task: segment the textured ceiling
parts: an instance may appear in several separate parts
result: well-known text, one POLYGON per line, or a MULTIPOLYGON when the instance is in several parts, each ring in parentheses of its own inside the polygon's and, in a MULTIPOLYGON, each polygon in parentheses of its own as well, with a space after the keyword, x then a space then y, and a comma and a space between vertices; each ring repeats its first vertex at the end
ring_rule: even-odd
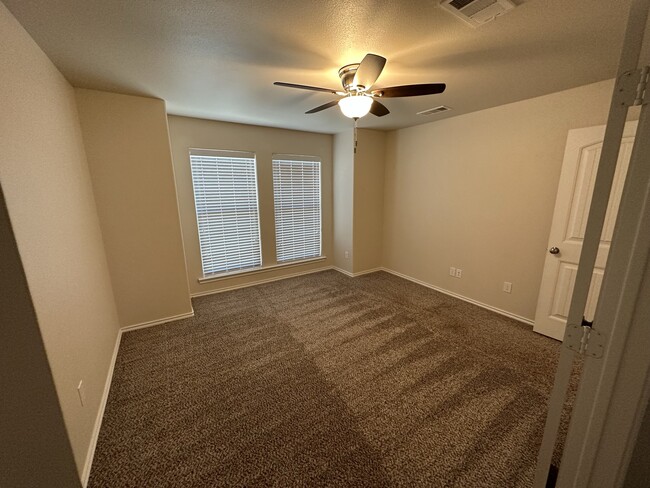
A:
POLYGON ((392 113, 380 119, 370 115, 360 120, 360 127, 388 129, 406 127, 614 77, 630 0, 516 0, 519 6, 494 22, 475 29, 438 7, 438 0, 329 0, 2 0, 74 86, 157 97, 166 100, 169 113, 245 123, 332 133, 343 131, 352 124, 335 108, 309 116, 303 112, 332 99, 331 95, 272 86, 273 80, 340 88, 337 69, 344 64, 359 62, 367 51, 383 55, 389 60, 376 87, 410 83, 447 82, 446 93, 416 98, 383 100, 392 113), (415 113, 444 103, 454 109, 450 113, 424 117, 415 113))

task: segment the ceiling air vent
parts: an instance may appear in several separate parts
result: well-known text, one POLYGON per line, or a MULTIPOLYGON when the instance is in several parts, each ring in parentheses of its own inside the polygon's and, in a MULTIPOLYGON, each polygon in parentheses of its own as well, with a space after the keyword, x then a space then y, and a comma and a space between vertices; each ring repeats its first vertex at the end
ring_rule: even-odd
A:
POLYGON ((482 25, 491 21, 515 7, 515 4, 510 0, 442 0, 440 4, 441 6, 474 27, 482 25))
POLYGON ((436 107, 422 111, 417 113, 419 115, 431 115, 451 110, 451 108, 443 105, 436 107))

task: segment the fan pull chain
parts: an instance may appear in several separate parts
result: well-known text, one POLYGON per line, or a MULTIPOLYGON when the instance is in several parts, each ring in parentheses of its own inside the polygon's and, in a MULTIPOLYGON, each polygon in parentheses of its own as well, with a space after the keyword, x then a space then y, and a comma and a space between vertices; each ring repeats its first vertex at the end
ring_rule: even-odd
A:
POLYGON ((358 119, 356 116, 354 119, 354 154, 356 154, 357 150, 357 123, 358 119))

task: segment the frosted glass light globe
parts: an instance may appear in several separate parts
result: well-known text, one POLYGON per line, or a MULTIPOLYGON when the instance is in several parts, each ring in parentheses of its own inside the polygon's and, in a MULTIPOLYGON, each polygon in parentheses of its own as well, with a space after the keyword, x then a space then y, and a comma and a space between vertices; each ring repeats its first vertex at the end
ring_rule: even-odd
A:
POLYGON ((372 98, 364 95, 356 95, 343 98, 338 103, 342 112, 346 117, 353 118, 360 118, 368 114, 373 101, 372 98))

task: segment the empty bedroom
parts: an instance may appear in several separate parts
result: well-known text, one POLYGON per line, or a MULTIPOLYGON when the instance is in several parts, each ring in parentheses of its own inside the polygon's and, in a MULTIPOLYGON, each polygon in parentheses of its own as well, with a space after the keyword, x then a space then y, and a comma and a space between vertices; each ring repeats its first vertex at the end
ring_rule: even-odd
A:
POLYGON ((650 119, 647 113, 650 71, 650 0, 522 0, 306 1, 0 0, 0 446, 0 487, 314 487, 649 487, 650 409, 650 119))

